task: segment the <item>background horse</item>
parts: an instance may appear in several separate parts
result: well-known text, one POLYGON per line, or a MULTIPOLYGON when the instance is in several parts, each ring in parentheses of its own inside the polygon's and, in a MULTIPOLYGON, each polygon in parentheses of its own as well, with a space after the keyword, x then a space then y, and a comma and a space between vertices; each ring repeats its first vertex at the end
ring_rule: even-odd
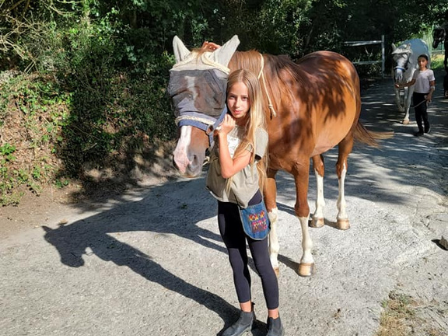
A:
POLYGON ((360 86, 358 75, 352 63, 339 54, 327 51, 315 52, 304 57, 297 64, 284 56, 263 55, 255 51, 235 52, 240 41, 235 37, 212 53, 199 50, 189 51, 176 36, 173 41, 175 57, 177 62, 171 70, 168 91, 173 99, 180 137, 174 153, 174 162, 181 173, 188 176, 198 176, 201 172, 206 150, 210 143, 207 129, 216 122, 225 103, 225 83, 228 72, 244 67, 258 75, 262 86, 269 137, 269 156, 268 179, 264 193, 265 201, 271 222, 269 241, 271 264, 278 274, 278 257, 279 247, 277 235, 276 174, 280 169, 294 175, 296 191, 295 212, 301 224, 303 253, 298 272, 302 276, 310 276, 315 262, 311 253, 312 243, 308 230, 310 210, 307 199, 309 178, 310 158, 312 159, 317 181, 318 196, 316 202, 316 208, 310 225, 317 227, 324 226, 323 208, 325 204, 323 193, 324 164, 322 154, 338 144, 338 154, 336 168, 339 184, 337 228, 348 229, 349 225, 344 192, 344 182, 348 166, 347 159, 355 139, 371 145, 376 145, 376 139, 381 138, 379 134, 367 131, 358 120, 361 111, 360 86))
POLYGON ((418 67, 418 61, 417 63, 418 56, 424 54, 428 56, 428 68, 430 67, 431 59, 427 44, 422 39, 414 39, 410 40, 407 40, 397 47, 392 43, 392 53, 394 64, 394 80, 395 97, 396 103, 400 112, 405 112, 405 116, 402 124, 409 124, 409 110, 411 105, 413 90, 414 92, 414 86, 406 87, 402 89, 396 88, 395 84, 403 84, 409 82, 412 78, 415 71, 418 67), (401 101, 400 92, 402 90, 404 91, 403 98, 403 105, 401 101))
POLYGON ((446 74, 444 77, 443 87, 444 89, 444 97, 448 99, 448 66, 447 62, 448 58, 448 23, 447 25, 436 27, 433 32, 433 43, 432 45, 434 49, 438 47, 438 45, 443 43, 444 47, 444 67, 446 74))

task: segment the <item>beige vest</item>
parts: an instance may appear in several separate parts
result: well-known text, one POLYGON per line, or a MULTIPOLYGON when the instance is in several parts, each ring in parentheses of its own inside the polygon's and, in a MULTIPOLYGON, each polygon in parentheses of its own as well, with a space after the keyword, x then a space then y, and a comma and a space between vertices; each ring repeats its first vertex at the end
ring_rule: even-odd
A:
MULTIPOLYGON (((219 159, 219 147, 217 141, 211 152, 210 159, 210 164, 206 181, 206 186, 217 200, 224 202, 230 202, 238 204, 245 209, 248 205, 248 203, 259 189, 258 180, 258 174, 255 162, 253 166, 248 165, 239 172, 234 175, 232 179, 230 191, 226 191, 227 180, 221 176, 221 169, 219 159)), ((257 161, 264 156, 268 143, 268 134, 264 129, 258 128, 256 134, 256 144, 255 153, 257 161)), ((241 141, 244 133, 244 129, 237 126, 228 135, 228 140, 229 148, 232 158, 236 148, 241 141)), ((248 145, 246 150, 253 151, 252 145, 248 145)))

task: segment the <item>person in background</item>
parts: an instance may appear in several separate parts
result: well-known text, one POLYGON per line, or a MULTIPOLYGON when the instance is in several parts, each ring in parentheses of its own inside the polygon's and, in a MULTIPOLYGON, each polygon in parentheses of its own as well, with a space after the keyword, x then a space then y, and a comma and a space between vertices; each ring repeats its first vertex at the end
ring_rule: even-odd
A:
POLYGON ((432 99, 432 95, 435 90, 435 79, 433 70, 427 68, 428 60, 428 56, 423 54, 418 57, 418 61, 419 69, 415 71, 412 80, 404 84, 396 84, 397 88, 409 87, 410 86, 415 85, 413 96, 413 102, 415 113, 415 117, 418 127, 418 132, 415 133, 416 136, 421 136, 425 133, 429 133, 431 128, 430 127, 427 110, 427 105, 432 99))

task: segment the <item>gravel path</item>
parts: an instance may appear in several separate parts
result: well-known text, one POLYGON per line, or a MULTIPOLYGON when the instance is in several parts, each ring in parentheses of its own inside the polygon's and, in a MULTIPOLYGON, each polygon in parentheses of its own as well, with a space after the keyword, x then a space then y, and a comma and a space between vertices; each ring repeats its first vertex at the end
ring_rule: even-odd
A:
MULTIPOLYGON (((226 253, 217 228, 215 201, 204 188, 204 175, 194 180, 182 179, 131 191, 103 204, 48 207, 28 218, 25 230, 0 236, 0 335, 10 336, 23 335, 117 335, 134 336, 217 335, 236 318, 238 306, 226 253)), ((448 335, 448 253, 437 243, 447 228, 448 124, 448 100, 442 100, 441 74, 437 74, 438 91, 430 108, 431 134, 420 138, 412 136, 415 124, 401 125, 402 114, 395 110, 391 79, 379 80, 363 94, 363 110, 361 118, 369 129, 394 131, 394 137, 383 142, 382 148, 356 147, 349 159, 346 193, 351 229, 345 232, 335 229, 337 186, 335 171, 336 150, 330 151, 326 157, 327 172, 325 189, 327 226, 311 230, 317 272, 311 278, 300 278, 296 272, 301 255, 301 234, 299 222, 294 215, 294 185, 290 175, 280 173, 278 179, 280 287, 281 313, 287 335, 343 336, 356 335, 372 336, 377 333, 384 304, 391 292, 400 292, 413 297, 418 303, 416 319, 421 322, 412 335, 426 335, 428 324, 444 335, 448 335)), ((258 277, 252 271, 254 300, 258 323, 249 335, 265 335, 265 305, 258 277)), ((6 215, 0 217, 0 226, 24 214, 0 208, 6 215)), ((315 182, 311 177, 309 201, 313 210, 315 197, 315 182)))

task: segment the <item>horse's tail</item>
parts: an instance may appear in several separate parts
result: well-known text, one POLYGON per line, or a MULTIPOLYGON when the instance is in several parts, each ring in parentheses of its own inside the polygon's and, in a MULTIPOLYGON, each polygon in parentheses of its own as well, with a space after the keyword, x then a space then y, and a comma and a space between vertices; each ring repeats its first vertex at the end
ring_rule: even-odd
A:
POLYGON ((363 143, 370 146, 376 147, 380 147, 378 140, 382 140, 387 139, 393 137, 394 132, 376 132, 367 130, 363 124, 358 120, 358 121, 353 134, 356 141, 363 143))

